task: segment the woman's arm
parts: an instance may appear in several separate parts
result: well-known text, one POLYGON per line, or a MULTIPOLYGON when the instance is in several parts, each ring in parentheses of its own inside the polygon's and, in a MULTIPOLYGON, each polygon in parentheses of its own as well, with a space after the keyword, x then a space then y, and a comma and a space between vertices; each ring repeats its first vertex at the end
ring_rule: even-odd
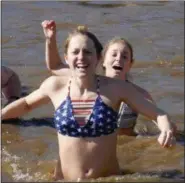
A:
POLYGON ((159 143, 163 146, 165 146, 169 145, 171 141, 171 137, 173 136, 174 126, 170 121, 168 116, 167 113, 162 110, 158 108, 157 108, 155 104, 151 102, 138 91, 137 90, 131 83, 120 83, 118 84, 122 87, 121 90, 120 90, 119 89, 119 93, 124 102, 128 103, 131 107, 137 111, 145 116, 146 116, 151 119, 157 121, 158 128, 161 130, 161 133, 158 139, 159 143), (125 92, 120 92, 121 91, 123 91, 125 92))
POLYGON ((41 87, 39 89, 33 92, 27 96, 18 100, 15 101, 11 103, 2 109, 1 114, 1 119, 3 120, 15 118, 19 117, 29 112, 35 108, 41 105, 49 102, 50 101, 49 97, 44 94, 41 87))
POLYGON ((44 34, 46 39, 45 44, 45 59, 47 68, 51 73, 55 75, 59 75, 64 74, 65 70, 66 70, 69 72, 68 66, 63 63, 60 57, 58 50, 56 38, 56 25, 54 21, 53 20, 49 21, 50 20, 47 20, 43 21, 41 25, 42 25, 44 34))
POLYGON ((138 91, 147 99, 153 103, 155 103, 152 97, 148 91, 143 88, 142 88, 139 86, 133 83, 131 83, 137 90, 138 91))
MULTIPOLYGON (((143 94, 144 97, 151 102, 155 104, 155 102, 152 97, 148 91, 135 84, 132 83, 135 88, 142 94, 143 94)), ((174 133, 175 135, 177 131, 177 128, 175 124, 173 123, 172 122, 174 133)), ((157 122, 154 120, 151 121, 156 125, 157 125, 157 122)))
POLYGON ((162 110, 156 107, 156 105, 145 97, 144 96, 141 92, 136 89, 131 83, 125 83, 122 85, 121 83, 122 88, 123 89, 121 90, 125 92, 119 92, 123 100, 127 103, 135 110, 139 112, 145 116, 153 120, 157 120, 157 118, 161 116, 166 115, 166 113, 162 110))

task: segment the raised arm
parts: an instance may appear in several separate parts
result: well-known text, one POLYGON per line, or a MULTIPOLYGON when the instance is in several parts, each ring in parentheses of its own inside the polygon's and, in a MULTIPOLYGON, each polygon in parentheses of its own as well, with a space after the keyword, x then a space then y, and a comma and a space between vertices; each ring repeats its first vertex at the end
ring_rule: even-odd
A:
POLYGON ((65 70, 69 71, 68 66, 63 63, 60 57, 58 50, 56 38, 56 25, 54 21, 52 20, 46 20, 44 21, 43 21, 41 25, 42 25, 44 34, 46 39, 45 42, 45 60, 47 69, 53 74, 55 75, 59 75, 64 74, 65 70))
POLYGON ((2 109, 1 114, 1 119, 3 120, 15 118, 20 117, 29 112, 35 108, 41 105, 49 102, 50 100, 48 96, 43 93, 43 89, 41 88, 39 88, 39 89, 33 92, 27 96, 16 101, 11 103, 2 109))

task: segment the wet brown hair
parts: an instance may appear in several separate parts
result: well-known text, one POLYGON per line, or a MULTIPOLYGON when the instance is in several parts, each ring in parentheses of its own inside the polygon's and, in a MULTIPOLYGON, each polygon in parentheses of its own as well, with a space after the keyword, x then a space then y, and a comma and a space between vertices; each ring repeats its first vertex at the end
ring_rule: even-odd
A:
POLYGON ((116 37, 112 39, 107 43, 106 44, 104 47, 104 49, 103 49, 101 57, 102 61, 104 60, 105 56, 106 53, 108 49, 111 45, 115 43, 119 43, 119 42, 124 44, 129 48, 131 56, 131 63, 135 62, 134 61, 133 54, 133 48, 131 44, 125 39, 121 37, 116 37))
POLYGON ((67 54, 67 50, 68 50, 69 43, 72 37, 79 34, 84 35, 91 39, 93 42, 96 50, 97 58, 100 59, 102 50, 103 50, 103 46, 102 45, 97 38, 93 33, 89 32, 86 26, 78 26, 73 32, 69 33, 69 34, 65 42, 64 47, 64 53, 67 54))

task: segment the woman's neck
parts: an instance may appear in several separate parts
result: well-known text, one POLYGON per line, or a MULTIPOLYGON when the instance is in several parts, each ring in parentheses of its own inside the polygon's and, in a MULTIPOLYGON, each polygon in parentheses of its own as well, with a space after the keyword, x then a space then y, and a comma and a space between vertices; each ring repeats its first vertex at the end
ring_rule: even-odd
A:
POLYGON ((96 77, 94 76, 90 77, 85 77, 81 78, 77 77, 72 77, 72 82, 75 86, 76 85, 77 88, 79 88, 81 94, 82 93, 83 93, 87 90, 91 90, 95 88, 96 88, 96 77))

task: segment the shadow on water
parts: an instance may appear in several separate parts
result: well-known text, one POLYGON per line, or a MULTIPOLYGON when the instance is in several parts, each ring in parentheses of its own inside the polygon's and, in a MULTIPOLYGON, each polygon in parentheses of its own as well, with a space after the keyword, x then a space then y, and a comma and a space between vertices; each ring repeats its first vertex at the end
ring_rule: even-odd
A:
POLYGON ((104 2, 88 2, 82 1, 84 2, 78 2, 79 5, 84 6, 92 7, 93 9, 93 7, 100 8, 108 8, 123 7, 127 5, 127 4, 123 2, 112 3, 104 2))
POLYGON ((98 182, 104 181, 121 182, 131 182, 129 181, 138 182, 159 182, 157 181, 164 182, 172 182, 176 181, 180 182, 184 182, 184 176, 181 171, 177 170, 178 169, 174 169, 172 170, 163 170, 157 171, 139 172, 132 172, 128 170, 123 170, 123 174, 125 175, 117 176, 113 176, 106 178, 100 178, 95 180, 98 182))
POLYGON ((141 175, 156 176, 163 178, 176 179, 180 179, 184 180, 184 175, 182 175, 182 172, 178 170, 174 169, 176 170, 168 170, 158 171, 148 172, 140 173, 141 175))
POLYGON ((149 2, 151 3, 145 2, 129 2, 117 1, 113 3, 105 1, 82 1, 77 3, 82 6, 87 6, 93 8, 115 8, 129 6, 163 6, 167 3, 168 3, 167 1, 155 2, 149 2))
POLYGON ((53 118, 33 118, 24 120, 22 119, 16 118, 14 119, 2 120, 2 124, 9 124, 16 125, 24 127, 36 126, 37 127, 45 126, 48 127, 55 128, 54 121, 53 123, 53 118))

